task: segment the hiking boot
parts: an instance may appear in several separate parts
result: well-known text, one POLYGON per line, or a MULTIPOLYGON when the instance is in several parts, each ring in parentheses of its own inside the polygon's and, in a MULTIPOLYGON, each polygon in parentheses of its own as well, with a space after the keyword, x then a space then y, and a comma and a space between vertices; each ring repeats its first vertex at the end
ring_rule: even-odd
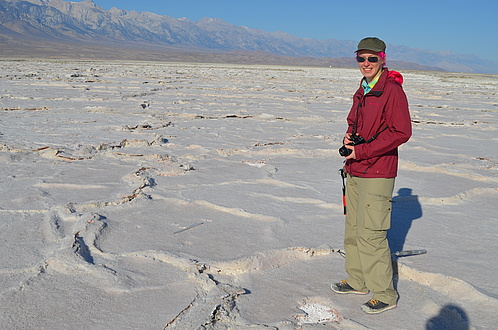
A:
POLYGON ((336 292, 334 293, 345 294, 349 294, 349 293, 365 295, 369 292, 364 292, 356 290, 349 285, 346 281, 347 280, 343 280, 339 283, 333 283, 331 286, 332 291, 336 292))
POLYGON ((369 314, 376 314, 381 313, 387 310, 392 309, 396 307, 396 304, 390 305, 382 302, 376 299, 371 299, 366 303, 361 306, 361 309, 365 312, 369 314))

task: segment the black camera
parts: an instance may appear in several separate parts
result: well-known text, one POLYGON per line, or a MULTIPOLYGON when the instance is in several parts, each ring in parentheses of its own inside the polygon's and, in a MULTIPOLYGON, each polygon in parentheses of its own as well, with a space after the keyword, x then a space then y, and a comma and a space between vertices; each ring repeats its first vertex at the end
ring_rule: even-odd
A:
MULTIPOLYGON (((362 137, 358 135, 352 134, 349 139, 351 140, 351 143, 347 144, 353 146, 361 144, 366 143, 366 142, 363 137, 362 137)), ((353 152, 351 151, 353 150, 349 149, 343 145, 339 150, 339 154, 344 157, 350 156, 349 155, 353 152)))

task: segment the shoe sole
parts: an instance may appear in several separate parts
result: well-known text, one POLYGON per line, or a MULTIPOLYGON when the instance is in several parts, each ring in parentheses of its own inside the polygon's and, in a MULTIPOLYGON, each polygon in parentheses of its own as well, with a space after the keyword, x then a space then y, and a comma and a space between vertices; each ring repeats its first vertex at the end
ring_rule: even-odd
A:
POLYGON ((396 308, 398 306, 396 305, 390 305, 384 308, 376 310, 377 309, 372 309, 369 307, 362 305, 361 308, 363 311, 369 314, 379 314, 385 311, 396 308))
POLYGON ((368 292, 354 291, 340 291, 334 288, 332 283, 332 285, 330 287, 333 292, 340 294, 351 294, 364 295, 368 294, 368 292))

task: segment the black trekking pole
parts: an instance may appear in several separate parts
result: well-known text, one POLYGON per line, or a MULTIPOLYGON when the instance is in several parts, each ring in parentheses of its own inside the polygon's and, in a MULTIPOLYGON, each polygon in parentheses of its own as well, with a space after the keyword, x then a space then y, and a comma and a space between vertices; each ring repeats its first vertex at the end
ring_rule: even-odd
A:
POLYGON ((346 215, 346 190, 345 181, 347 174, 344 170, 345 169, 341 169, 339 170, 342 180, 342 187, 343 199, 343 203, 344 215, 346 215))

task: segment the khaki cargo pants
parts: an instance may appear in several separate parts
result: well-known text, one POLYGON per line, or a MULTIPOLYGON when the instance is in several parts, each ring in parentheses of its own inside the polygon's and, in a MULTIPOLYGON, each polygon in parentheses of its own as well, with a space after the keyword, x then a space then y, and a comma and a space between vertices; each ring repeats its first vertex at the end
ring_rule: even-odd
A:
POLYGON ((371 291, 374 298, 388 304, 396 304, 398 295, 393 286, 393 274, 391 253, 386 235, 390 225, 392 204, 391 200, 394 187, 395 178, 362 178, 348 175, 346 186, 346 201, 347 209, 344 244, 346 256, 345 263, 346 270, 349 276, 346 280, 348 284, 357 290, 365 292, 371 291))

